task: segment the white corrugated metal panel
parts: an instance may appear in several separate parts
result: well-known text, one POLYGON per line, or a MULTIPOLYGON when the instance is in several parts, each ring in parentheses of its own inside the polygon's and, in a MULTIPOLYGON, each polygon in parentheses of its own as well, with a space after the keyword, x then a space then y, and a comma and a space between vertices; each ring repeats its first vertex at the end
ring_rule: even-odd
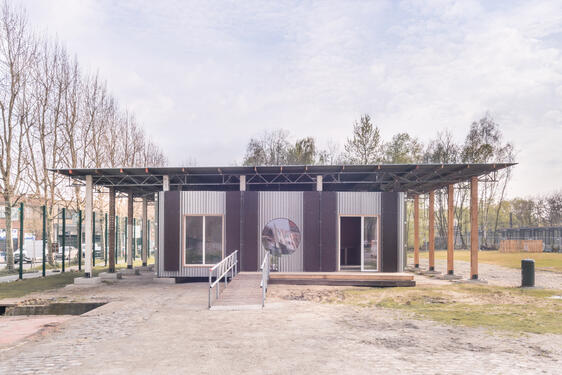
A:
POLYGON ((377 192, 337 192, 338 206, 338 215, 377 215, 381 213, 381 193, 377 192))
POLYGON ((266 224, 271 220, 278 218, 286 218, 294 222, 298 227, 301 234, 301 242, 298 248, 293 254, 279 257, 279 271, 284 272, 296 272, 303 271, 303 192, 259 192, 259 206, 258 237, 260 251, 259 252, 259 265, 261 265, 266 249, 262 246, 261 237, 261 233, 266 224))
POLYGON ((184 191, 181 195, 182 215, 224 215, 226 202, 226 192, 204 191, 184 191))
POLYGON ((181 267, 180 270, 176 272, 164 271, 158 276, 162 277, 208 277, 210 265, 209 267, 204 267, 181 267))
MULTIPOLYGON (((180 201, 181 207, 181 218, 185 215, 224 215, 226 204, 226 192, 202 191, 185 191, 181 193, 180 201)), ((187 267, 183 266, 183 260, 180 260, 180 270, 175 272, 173 271, 164 271, 163 263, 163 254, 165 249, 159 252, 159 261, 158 268, 160 277, 208 277, 209 267, 187 267)), ((159 196, 160 200, 159 215, 159 228, 163 228, 159 232, 159 240, 160 244, 164 244, 164 236, 165 229, 163 224, 164 216, 164 193, 160 191, 159 196)), ((180 255, 183 257, 183 248, 180 255)), ((183 225, 181 225, 181 231, 183 231, 183 225)), ((180 235, 183 237, 183 233, 180 235)))

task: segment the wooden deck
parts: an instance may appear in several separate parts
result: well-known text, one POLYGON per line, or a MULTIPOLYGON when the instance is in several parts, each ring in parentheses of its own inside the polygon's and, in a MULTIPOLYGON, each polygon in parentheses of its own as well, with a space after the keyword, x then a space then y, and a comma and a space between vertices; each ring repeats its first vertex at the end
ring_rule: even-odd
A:
POLYGON ((381 287, 398 287, 415 286, 414 275, 407 273, 356 272, 272 272, 270 275, 270 284, 277 284, 304 285, 358 286, 381 287))
MULTIPOLYGON (((415 286, 414 275, 407 273, 379 273, 357 272, 271 272, 269 284, 306 285, 349 286, 382 287, 406 287, 415 286)), ((221 292, 219 298, 213 301, 211 310, 234 310, 257 309, 262 307, 261 272, 240 272, 229 283, 227 289, 221 282, 221 292)))

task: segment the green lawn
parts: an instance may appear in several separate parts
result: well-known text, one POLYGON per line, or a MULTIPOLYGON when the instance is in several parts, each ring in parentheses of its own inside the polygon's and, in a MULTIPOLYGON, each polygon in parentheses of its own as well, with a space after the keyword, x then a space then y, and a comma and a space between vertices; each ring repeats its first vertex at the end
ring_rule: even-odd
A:
POLYGON ((45 278, 38 278, 21 280, 10 282, 0 283, 0 300, 4 298, 14 298, 21 297, 30 293, 60 288, 65 286, 68 284, 73 283, 74 278, 83 276, 84 272, 66 272, 60 274, 49 276, 45 278))
MULTIPOLYGON (((74 278, 84 276, 84 271, 69 271, 67 272, 53 275, 43 278, 39 278, 19 280, 12 282, 0 283, 0 300, 4 298, 15 298, 24 296, 31 293, 60 288, 65 286, 74 282, 74 278)), ((93 274, 95 277, 101 272, 107 271, 107 267, 101 265, 94 267, 93 274)), ((142 262, 138 257, 133 264, 136 267, 141 266, 142 262)), ((118 264, 115 269, 121 269, 126 268, 126 264, 118 264)), ((154 258, 148 258, 148 264, 154 264, 154 258)), ((98 262, 98 264, 103 264, 103 260, 102 262, 98 262)))
POLYGON ((527 289, 502 287, 483 285, 454 284, 443 286, 418 286, 414 288, 367 288, 346 290, 343 296, 330 301, 368 307, 374 306, 408 312, 411 316, 421 319, 428 319, 447 324, 474 327, 483 327, 495 331, 542 333, 562 334, 562 324, 560 324, 560 311, 562 311, 562 300, 549 298, 556 295, 562 295, 562 290, 527 289))
MULTIPOLYGON (((511 268, 521 268, 521 259, 535 259, 535 269, 562 273, 562 253, 530 253, 526 252, 518 253, 501 253, 498 251, 479 251, 478 257, 479 262, 493 264, 511 268)), ((470 262, 470 254, 469 250, 455 250, 453 259, 470 262)), ((447 254, 446 250, 435 250, 435 259, 447 259, 447 254)), ((428 258, 428 252, 424 251, 420 253, 420 258, 428 258)), ((408 257, 413 259, 413 252, 409 252, 408 257)))

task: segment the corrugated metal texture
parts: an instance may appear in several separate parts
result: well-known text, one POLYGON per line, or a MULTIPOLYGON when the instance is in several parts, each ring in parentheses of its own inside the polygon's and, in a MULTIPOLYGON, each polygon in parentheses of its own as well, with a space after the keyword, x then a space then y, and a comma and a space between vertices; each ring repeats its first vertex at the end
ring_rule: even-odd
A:
POLYGON ((163 258, 164 248, 162 245, 164 242, 163 237, 164 239, 164 192, 159 192, 158 195, 158 254, 158 276, 163 276, 163 258))
POLYGON ((381 213, 381 192, 337 192, 338 200, 338 215, 377 215, 381 213))
POLYGON ((208 277, 209 267, 205 266, 200 266, 196 267, 181 267, 179 272, 172 272, 164 271, 158 276, 163 277, 208 277))
POLYGON ((261 243, 261 233, 266 224, 272 219, 281 218, 287 218, 295 223, 298 227, 301 233, 301 241, 298 249, 292 254, 279 257, 279 271, 284 272, 298 272, 303 271, 303 192, 259 192, 259 201, 258 240, 260 249, 259 254, 259 262, 260 266, 266 251, 261 243))
POLYGON ((397 222, 398 228, 398 267, 397 271, 402 272, 404 268, 405 252, 406 250, 404 245, 406 232, 405 231, 405 206, 404 193, 398 193, 398 224, 397 222))
MULTIPOLYGON (((184 215, 224 215, 226 211, 226 192, 202 191, 183 191, 181 194, 180 206, 181 204, 181 218, 184 215)), ((163 255, 166 249, 162 249, 159 253, 159 271, 158 276, 163 277, 208 277, 209 266, 185 267, 181 261, 179 271, 173 272, 163 270, 163 255)), ((165 230, 163 221, 164 215, 164 193, 159 191, 159 199, 161 199, 159 207, 159 228, 163 228, 159 232, 159 240, 160 244, 164 244, 164 234, 165 230)), ((183 222, 181 226, 182 237, 183 239, 183 222)), ((183 248, 181 255, 183 258, 183 248)))
POLYGON ((181 195, 182 215, 224 215, 226 203, 226 192, 206 191, 184 191, 181 195))

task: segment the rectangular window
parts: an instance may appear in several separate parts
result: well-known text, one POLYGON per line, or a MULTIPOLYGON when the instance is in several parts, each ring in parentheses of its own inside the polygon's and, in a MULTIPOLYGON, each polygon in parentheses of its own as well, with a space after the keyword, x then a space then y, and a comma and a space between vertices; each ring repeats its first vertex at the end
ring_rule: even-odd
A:
POLYGON ((217 263, 222 259, 223 249, 223 220, 222 216, 202 216, 185 216, 185 239, 184 264, 188 265, 205 264, 213 264, 217 263))

